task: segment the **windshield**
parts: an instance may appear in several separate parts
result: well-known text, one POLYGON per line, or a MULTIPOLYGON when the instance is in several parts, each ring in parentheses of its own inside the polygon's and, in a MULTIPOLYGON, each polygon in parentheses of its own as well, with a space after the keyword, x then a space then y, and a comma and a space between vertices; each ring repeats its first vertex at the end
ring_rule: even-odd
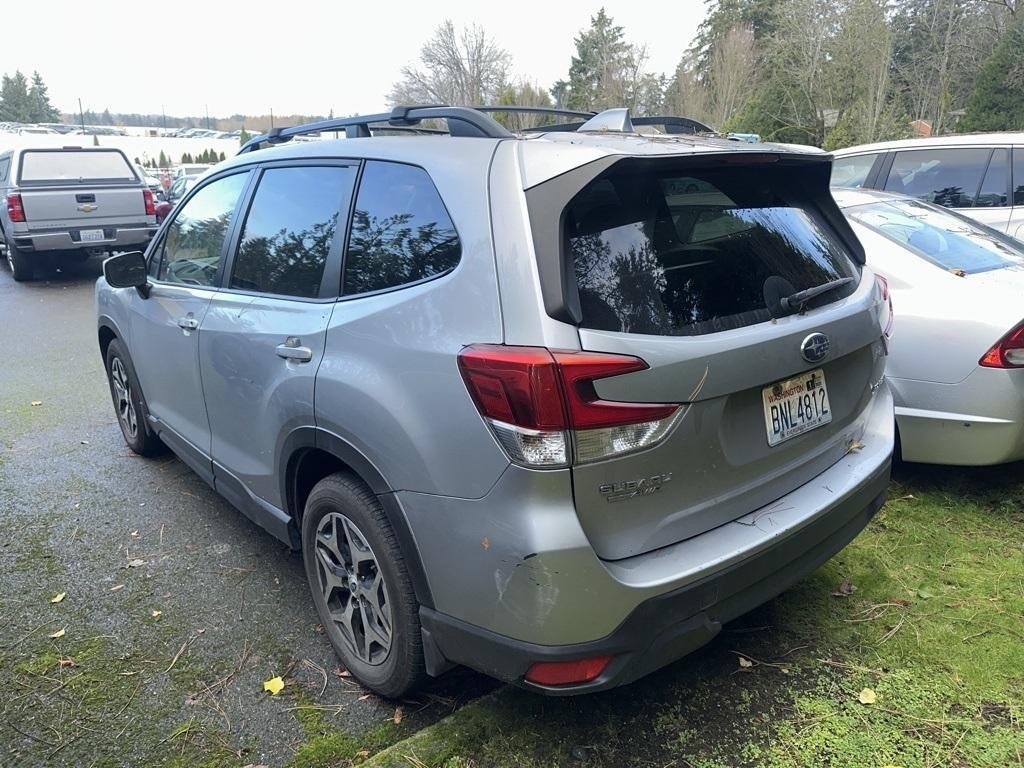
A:
POLYGON ((957 216, 912 200, 895 199, 890 201, 870 203, 849 208, 843 212, 850 218, 873 229, 893 241, 909 247, 919 255, 941 268, 970 274, 1011 267, 1024 267, 1024 248, 1013 246, 1009 239, 986 227, 968 222, 957 216))
MULTIPOLYGON (((569 204, 565 219, 565 232, 575 264, 584 328, 661 335, 697 335, 744 327, 780 316, 779 299, 842 278, 856 278, 859 272, 836 234, 812 207, 787 196, 783 184, 761 167, 694 171, 690 174, 610 173, 586 186, 569 204)), ((849 295, 856 289, 856 279, 806 302, 808 308, 819 307, 849 295)))

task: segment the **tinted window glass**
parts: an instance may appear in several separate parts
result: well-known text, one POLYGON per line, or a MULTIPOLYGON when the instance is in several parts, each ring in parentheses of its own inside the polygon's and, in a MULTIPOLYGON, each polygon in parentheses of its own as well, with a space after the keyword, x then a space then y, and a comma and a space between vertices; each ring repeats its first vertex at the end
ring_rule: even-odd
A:
POLYGON ((347 213, 355 174, 355 167, 303 167, 267 169, 263 174, 246 218, 230 282, 231 287, 274 294, 301 297, 319 296, 321 282, 329 253, 337 235, 339 216, 347 213))
POLYGON ((457 234, 438 193, 426 172, 420 168, 400 164, 370 161, 365 164, 356 201, 349 244, 344 267, 344 294, 354 294, 385 289, 436 276, 453 269, 459 261, 460 246, 457 234))
POLYGON ((0 182, 3 182, 7 180, 8 173, 10 164, 10 159, 0 160, 0 182))
POLYGON ((1004 148, 996 148, 993 153, 991 160, 975 204, 976 207, 1002 207, 1008 205, 1007 191, 1009 186, 1008 176, 1009 172, 1009 151, 1004 148))
POLYGON ((991 150, 987 148, 969 148, 965 149, 936 149, 903 151, 896 154, 885 186, 886 190, 900 193, 948 207, 970 207, 974 205, 976 194, 987 166, 991 150))
POLYGON ((871 170, 879 156, 877 153, 834 158, 831 179, 831 186, 859 188, 863 187, 871 170))
MULTIPOLYGON (((782 198, 784 168, 773 174, 759 167, 755 177, 746 169, 707 171, 692 175, 657 175, 642 170, 614 172, 591 183, 570 202, 566 214, 566 237, 575 262, 584 326, 596 329, 656 335, 700 335, 764 322, 781 313, 779 298, 834 280, 858 275, 856 267, 830 228, 807 205, 782 198)), ((856 290, 855 280, 809 302, 808 308, 829 303, 856 290)))
POLYGON ((1013 171, 1014 198, 1013 205, 1024 205, 1024 147, 1015 147, 1013 151, 1013 160, 1014 164, 1013 171))
POLYGON ((58 151, 29 151, 22 154, 20 181, 25 182, 72 181, 135 181, 136 176, 125 156, 118 150, 62 150, 58 151))
POLYGON ((163 256, 158 279, 198 286, 209 286, 217 283, 221 253, 238 200, 249 178, 248 172, 222 178, 206 185, 177 210, 165 236, 163 256))
POLYGON ((908 246, 924 258, 944 269, 974 273, 1010 267, 1024 268, 1024 249, 1011 245, 1013 241, 982 225, 966 221, 955 215, 911 201, 892 200, 851 207, 845 210, 846 215, 898 243, 908 246))

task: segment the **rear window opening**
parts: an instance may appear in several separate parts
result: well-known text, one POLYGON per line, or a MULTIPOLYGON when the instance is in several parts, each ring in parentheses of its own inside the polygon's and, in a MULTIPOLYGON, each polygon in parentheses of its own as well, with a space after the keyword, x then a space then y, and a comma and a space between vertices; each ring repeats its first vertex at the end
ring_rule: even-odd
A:
POLYGON ((134 182, 138 180, 135 172, 122 152, 114 149, 106 150, 85 149, 77 150, 62 149, 58 150, 30 150, 22 154, 19 184, 84 183, 107 183, 134 182))
POLYGON ((843 281, 832 289, 803 303, 804 309, 813 309, 843 298, 855 292, 860 270, 841 239, 808 195, 800 192, 800 171, 780 165, 755 164, 739 167, 706 167, 680 171, 678 164, 661 171, 624 164, 616 165, 583 188, 567 205, 564 220, 564 245, 574 264, 584 327, 599 330, 672 336, 693 336, 739 328, 789 314, 780 299, 834 281, 843 281))

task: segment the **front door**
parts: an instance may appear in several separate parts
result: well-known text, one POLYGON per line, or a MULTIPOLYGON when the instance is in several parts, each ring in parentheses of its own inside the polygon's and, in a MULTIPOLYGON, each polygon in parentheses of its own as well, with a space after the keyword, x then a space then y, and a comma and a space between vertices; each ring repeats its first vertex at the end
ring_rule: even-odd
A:
POLYGON ((202 380, 211 429, 216 488, 230 497, 253 495, 280 509, 284 506, 279 483, 279 453, 290 432, 314 425, 313 393, 316 373, 323 355, 326 331, 340 287, 340 254, 356 172, 356 164, 320 164, 265 167, 241 227, 223 290, 215 294, 203 322, 199 345, 202 380))
POLYGON ((249 172, 243 172, 215 180, 199 189, 178 209, 151 257, 152 287, 148 299, 138 295, 132 299, 131 350, 150 414, 158 433, 187 463, 208 480, 212 478, 210 463, 210 428, 203 394, 199 362, 199 338, 203 321, 220 281, 224 250, 239 199, 248 182, 249 172))

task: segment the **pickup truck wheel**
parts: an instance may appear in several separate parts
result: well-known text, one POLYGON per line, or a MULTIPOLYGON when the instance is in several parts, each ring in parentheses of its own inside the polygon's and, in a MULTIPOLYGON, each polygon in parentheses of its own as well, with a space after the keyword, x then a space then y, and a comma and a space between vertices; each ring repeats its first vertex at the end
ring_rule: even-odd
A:
POLYGON ((377 496, 357 478, 347 473, 337 473, 324 478, 313 488, 307 500, 301 526, 304 567, 320 621, 337 655, 358 682, 389 699, 403 696, 423 683, 425 666, 418 612, 419 608, 398 542, 377 496))
POLYGON ((6 240, 6 259, 14 280, 18 282, 28 281, 32 279, 34 275, 34 270, 32 264, 28 259, 10 240, 6 240))
POLYGON ((120 427, 125 440, 132 451, 142 456, 154 456, 162 453, 164 447, 159 438, 149 425, 146 416, 147 412, 140 387, 133 367, 127 352, 119 340, 115 339, 109 343, 106 355, 106 367, 111 394, 120 427))

